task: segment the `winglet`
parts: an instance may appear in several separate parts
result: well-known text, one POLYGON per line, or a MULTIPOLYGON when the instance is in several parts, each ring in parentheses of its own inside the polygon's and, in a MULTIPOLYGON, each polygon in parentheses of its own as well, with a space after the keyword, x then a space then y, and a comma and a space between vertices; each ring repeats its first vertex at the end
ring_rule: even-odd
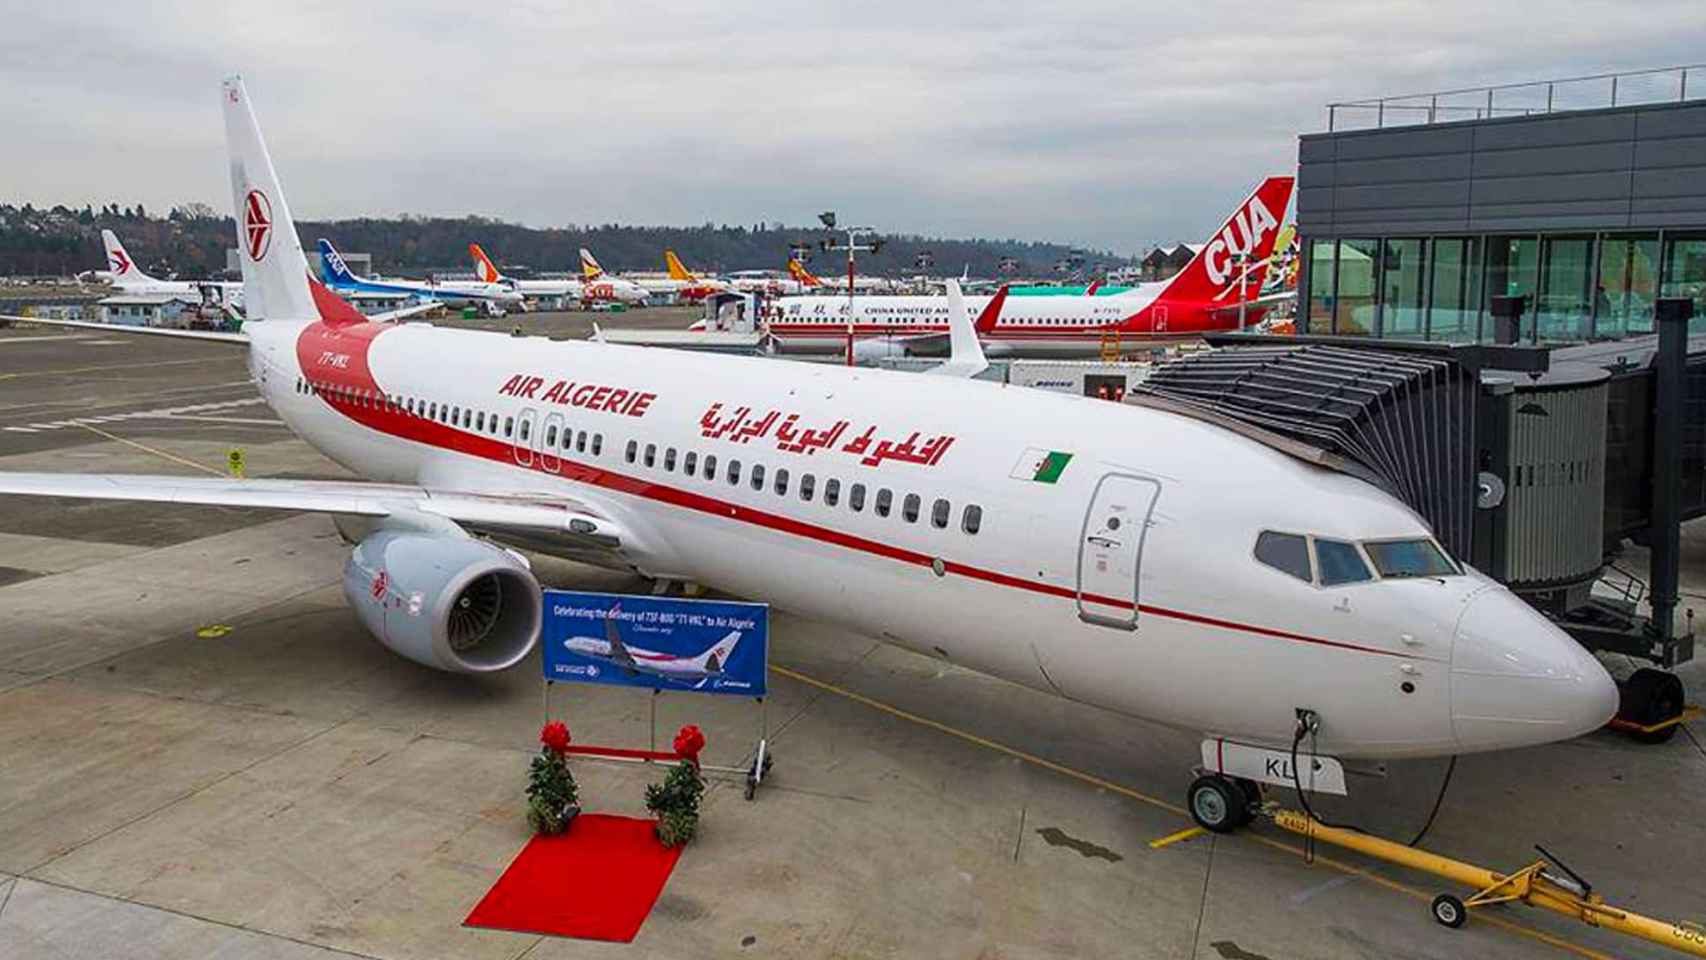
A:
POLYGON ((992 327, 1006 296, 1005 286, 989 303, 974 323, 967 315, 967 309, 959 282, 949 278, 946 282, 949 318, 950 354, 948 361, 926 372, 933 374, 971 378, 989 367, 981 345, 978 333, 980 326, 992 327))
POLYGON ((1091 283, 1086 289, 1085 296, 1095 296, 1104 284, 1103 280, 1099 278, 1091 283))

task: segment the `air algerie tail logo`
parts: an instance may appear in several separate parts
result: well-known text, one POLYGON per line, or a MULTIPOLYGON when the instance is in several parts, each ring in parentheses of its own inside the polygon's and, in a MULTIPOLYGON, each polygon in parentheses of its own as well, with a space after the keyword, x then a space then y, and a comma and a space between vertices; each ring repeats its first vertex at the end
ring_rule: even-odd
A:
POLYGON ((243 222, 247 251, 251 261, 260 262, 269 250, 272 233, 272 211, 270 203, 265 194, 258 190, 251 190, 247 195, 244 207, 243 222))

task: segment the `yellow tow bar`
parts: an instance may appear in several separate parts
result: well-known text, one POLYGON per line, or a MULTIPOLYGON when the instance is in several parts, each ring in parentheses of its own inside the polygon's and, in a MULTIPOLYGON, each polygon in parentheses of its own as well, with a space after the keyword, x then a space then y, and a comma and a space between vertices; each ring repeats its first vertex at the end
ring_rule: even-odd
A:
POLYGON ((1598 894, 1582 888, 1572 880, 1558 877, 1547 871, 1552 864, 1543 859, 1508 875, 1352 830, 1328 827, 1298 811, 1279 809, 1273 813, 1274 822, 1283 829, 1420 871, 1431 873, 1476 891, 1464 900, 1447 893, 1434 898, 1432 910, 1435 919, 1446 926, 1461 927, 1469 909, 1516 900, 1578 919, 1584 923, 1640 938, 1697 957, 1706 957, 1706 928, 1694 923, 1661 921, 1611 906, 1598 894))

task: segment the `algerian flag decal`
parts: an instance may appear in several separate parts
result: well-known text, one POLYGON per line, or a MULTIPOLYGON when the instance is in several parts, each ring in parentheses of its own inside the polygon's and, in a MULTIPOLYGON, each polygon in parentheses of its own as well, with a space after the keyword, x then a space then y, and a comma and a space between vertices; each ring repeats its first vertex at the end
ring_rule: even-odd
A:
POLYGON ((1056 483, 1074 455, 1067 452, 1046 450, 1039 448, 1027 448, 1019 459, 1010 475, 1013 479, 1052 484, 1056 483))

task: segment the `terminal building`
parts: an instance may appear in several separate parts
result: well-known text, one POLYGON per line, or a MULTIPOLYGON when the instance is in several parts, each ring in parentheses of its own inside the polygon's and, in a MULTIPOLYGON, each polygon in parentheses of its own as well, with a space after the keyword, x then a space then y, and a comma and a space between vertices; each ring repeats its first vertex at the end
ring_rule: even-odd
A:
POLYGON ((1329 106, 1329 131, 1300 136, 1296 218, 1303 251, 1299 289, 1307 292, 1301 328, 1310 333, 1479 343, 1492 340, 1491 296, 1526 295, 1518 336, 1523 343, 1561 343, 1616 339, 1653 331, 1653 300, 1663 295, 1695 298, 1695 333, 1706 328, 1706 98, 1706 66, 1370 100, 1329 106))

